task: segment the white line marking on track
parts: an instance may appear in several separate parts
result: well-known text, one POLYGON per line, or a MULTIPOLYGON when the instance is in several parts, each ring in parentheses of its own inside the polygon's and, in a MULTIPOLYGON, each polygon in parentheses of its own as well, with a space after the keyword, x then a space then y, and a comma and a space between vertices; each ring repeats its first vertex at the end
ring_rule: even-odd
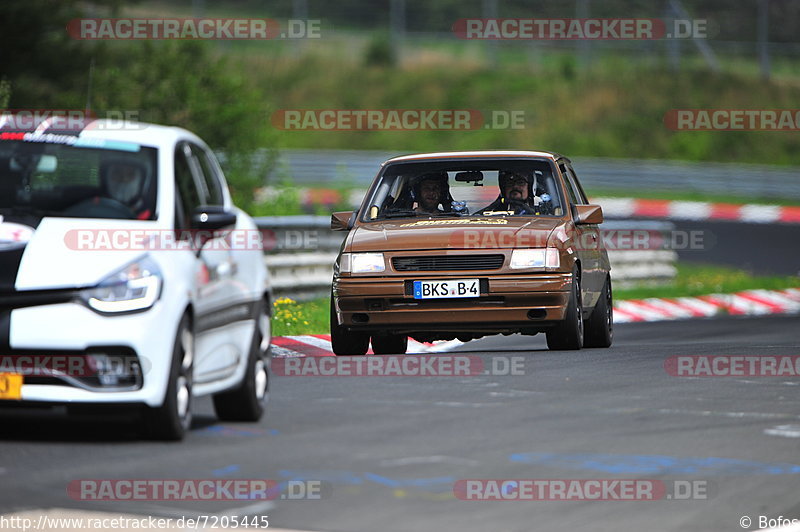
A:
POLYGON ((800 425, 779 425, 772 428, 764 430, 764 433, 768 435, 784 437, 789 438, 800 438, 800 425))
POLYGON ((442 463, 460 465, 476 466, 481 463, 475 460, 463 458, 444 455, 434 455, 430 456, 410 457, 383 460, 378 464, 383 467, 389 467, 409 465, 442 463))

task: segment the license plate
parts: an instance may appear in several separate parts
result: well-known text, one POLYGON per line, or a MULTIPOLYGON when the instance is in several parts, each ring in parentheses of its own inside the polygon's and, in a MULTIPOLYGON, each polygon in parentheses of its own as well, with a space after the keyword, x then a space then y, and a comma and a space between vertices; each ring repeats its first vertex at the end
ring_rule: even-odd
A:
POLYGON ((21 400, 21 389, 23 381, 23 376, 18 374, 0 373, 0 399, 21 400))
POLYGON ((414 299, 420 299, 447 298, 467 298, 480 296, 479 283, 479 279, 457 279, 455 280, 429 280, 414 281, 413 285, 414 299))

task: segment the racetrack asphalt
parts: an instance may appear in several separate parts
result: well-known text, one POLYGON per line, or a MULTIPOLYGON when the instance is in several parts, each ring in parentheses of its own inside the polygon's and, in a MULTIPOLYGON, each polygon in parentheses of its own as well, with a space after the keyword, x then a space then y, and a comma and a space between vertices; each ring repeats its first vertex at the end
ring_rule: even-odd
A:
POLYGON ((800 224, 766 224, 712 221, 675 221, 675 230, 684 233, 699 231, 703 238, 704 245, 699 249, 677 249, 680 262, 715 264, 746 270, 758 275, 777 275, 800 276, 800 224))

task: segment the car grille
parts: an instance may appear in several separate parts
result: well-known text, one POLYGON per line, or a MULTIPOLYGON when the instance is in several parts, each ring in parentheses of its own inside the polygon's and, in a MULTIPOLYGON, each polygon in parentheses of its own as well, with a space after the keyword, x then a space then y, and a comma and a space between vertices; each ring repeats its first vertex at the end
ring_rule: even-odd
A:
POLYGON ((500 254, 487 254, 483 255, 459 255, 437 256, 395 257, 391 260, 395 271, 436 271, 459 270, 495 270, 502 267, 504 259, 504 255, 500 254))

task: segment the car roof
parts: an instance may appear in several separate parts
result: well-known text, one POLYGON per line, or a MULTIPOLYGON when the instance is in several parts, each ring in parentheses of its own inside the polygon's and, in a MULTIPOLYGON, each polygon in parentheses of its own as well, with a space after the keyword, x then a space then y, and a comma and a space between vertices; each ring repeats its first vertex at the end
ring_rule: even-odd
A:
MULTIPOLYGON (((28 121, 27 126, 22 132, 27 133, 47 134, 73 136, 84 138, 131 142, 147 146, 162 147, 170 147, 180 140, 191 140, 205 146, 201 139, 189 131, 182 128, 128 120, 96 119, 89 120, 61 121, 50 119, 41 119, 32 123, 28 121), (66 122, 68 127, 62 127, 66 122)), ((0 131, 20 131, 12 118, 7 120, 4 114, 0 119, 0 131)))
POLYGON ((480 150, 478 151, 464 151, 442 152, 412 154, 391 158, 384 162, 383 165, 391 164, 401 162, 466 158, 479 159, 484 158, 488 159, 495 158, 544 158, 552 160, 565 159, 569 159, 557 153, 546 151, 499 150, 480 150))

